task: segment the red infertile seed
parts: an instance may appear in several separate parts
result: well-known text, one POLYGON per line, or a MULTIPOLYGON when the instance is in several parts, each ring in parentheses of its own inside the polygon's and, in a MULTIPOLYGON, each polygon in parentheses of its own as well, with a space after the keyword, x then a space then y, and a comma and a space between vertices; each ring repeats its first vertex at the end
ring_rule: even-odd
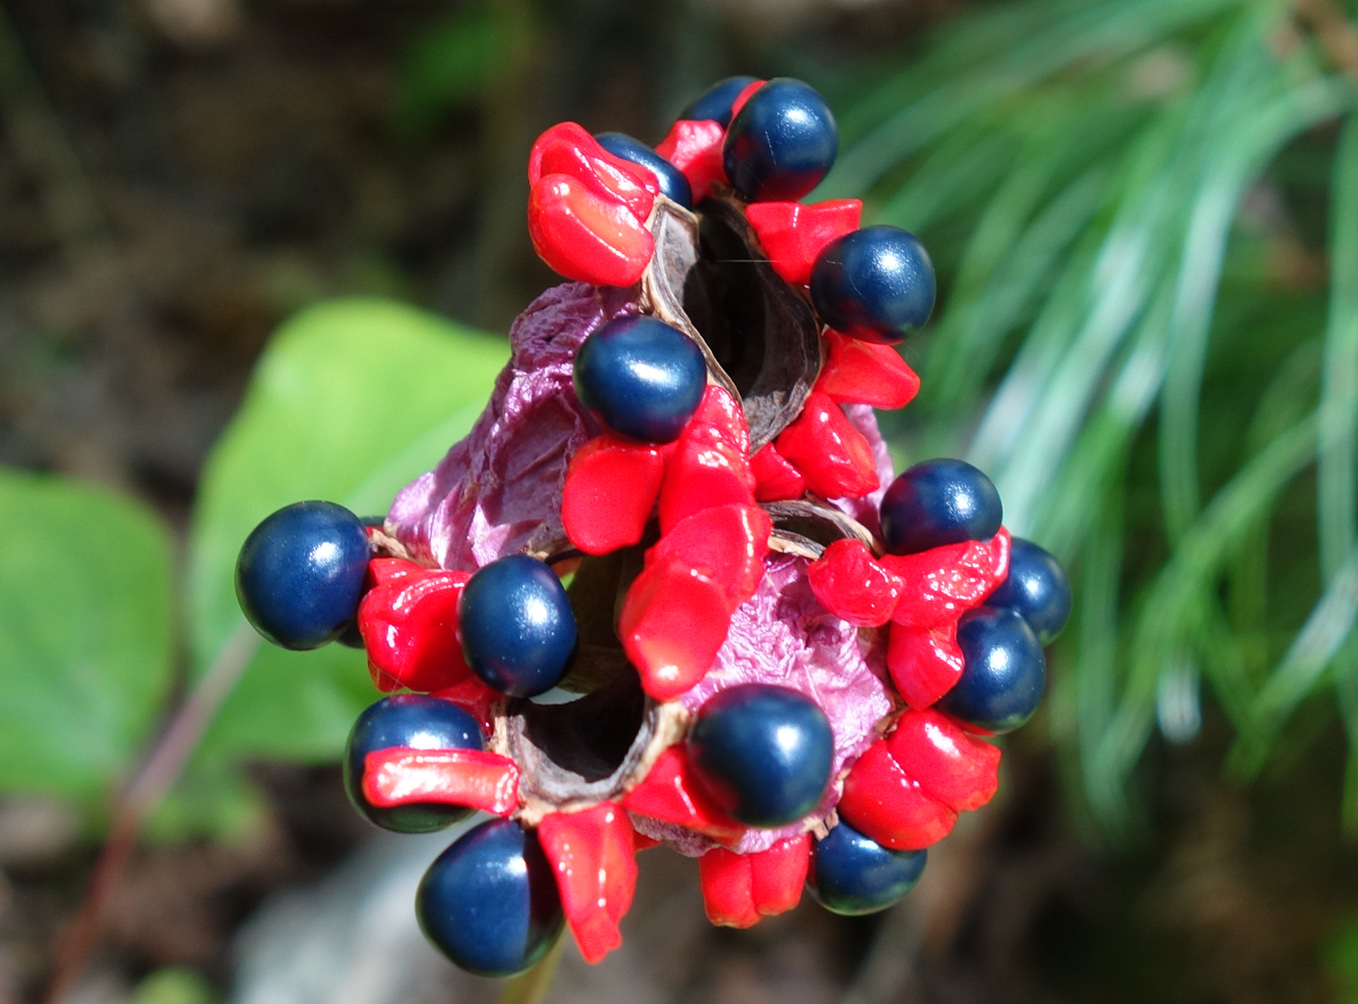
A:
POLYGON ((457 705, 472 714, 481 725, 484 733, 489 736, 494 733, 495 719, 494 709, 503 700, 505 695, 491 688, 474 675, 470 675, 453 686, 431 692, 431 696, 437 697, 457 705))
POLYGON ((724 587, 692 568, 680 557, 657 561, 644 568, 628 590, 619 619, 618 635, 629 661, 637 668, 644 691, 659 702, 674 699, 700 681, 712 664, 730 626, 730 607, 724 587))
POLYGON ((702 424, 691 423, 679 440, 667 464, 659 499, 659 517, 662 534, 668 533, 679 521, 706 508, 729 504, 754 505, 755 481, 746 454, 729 443, 715 439, 702 424))
POLYGON ((828 357, 814 388, 838 403, 860 403, 883 409, 897 409, 905 406, 916 396, 920 385, 919 378, 894 347, 854 339, 827 328, 824 335, 828 357))
POLYGON ((640 542, 659 493, 665 466, 663 454, 658 447, 627 442, 608 436, 602 436, 588 442, 577 451, 570 463, 563 488, 562 520, 565 531, 573 545, 588 554, 599 555, 640 542))
POLYGON ((467 806, 497 815, 506 815, 517 806, 519 771, 512 760, 494 753, 478 750, 424 750, 394 747, 371 752, 365 757, 362 787, 364 796, 372 805, 382 808, 428 803, 467 806))
POLYGON ((530 186, 536 186, 543 177, 551 175, 566 175, 580 182, 599 198, 623 205, 638 222, 644 223, 649 215, 660 187, 652 173, 607 151, 581 126, 573 122, 559 123, 541 134, 530 152, 528 174, 530 186))
POLYGON ((543 175, 531 190, 528 209, 529 232, 536 251, 547 265, 566 278, 606 286, 629 286, 639 281, 653 255, 654 243, 650 231, 621 202, 610 202, 591 191, 584 183, 566 174, 543 175))
POLYGON ((695 206, 710 195, 714 184, 727 182, 721 155, 726 130, 716 121, 679 120, 675 122, 667 135, 656 148, 657 153, 679 169, 690 183, 695 206))
POLYGON ((901 580, 876 561, 866 545, 857 540, 841 539, 830 544, 820 558, 808 567, 808 580, 814 594, 830 612, 856 626, 873 627, 887 624, 896 605, 902 586, 901 580))
POLYGON ((722 587, 731 611, 752 596, 763 576, 771 526, 769 515, 759 506, 725 505, 701 510, 678 522, 646 555, 646 564, 675 560, 707 576, 722 587))
POLYGON ((809 490, 824 498, 859 497, 876 490, 880 485, 871 446, 866 439, 850 422, 838 405, 823 393, 813 392, 809 397, 800 416, 782 432, 776 441, 778 452, 796 467, 805 479, 809 490))
POLYGON ((902 770, 932 797, 957 811, 974 810, 990 801, 998 787, 998 769, 1002 753, 998 747, 970 736, 953 720, 936 711, 910 711, 902 715, 887 741, 891 754, 902 770))
POLYGON ((587 810, 574 813, 553 813, 542 818, 537 831, 544 854, 553 865, 565 917, 586 961, 593 964, 623 943, 619 923, 630 907, 636 886, 635 836, 626 812, 617 804, 607 800, 587 810))
POLYGON ((957 623, 951 621, 935 627, 917 628, 893 623, 889 630, 887 668, 892 680, 908 705, 917 711, 930 707, 952 688, 960 677, 964 667, 964 660, 956 639, 957 623))
POLYGON ((938 842, 950 832, 957 820, 957 812, 928 794, 918 782, 909 777, 892 756, 885 740, 880 740, 868 749, 853 766, 845 780, 842 796, 837 806, 838 812, 850 825, 878 843, 896 850, 920 850, 938 842))
POLYGON ((1007 575, 1011 543, 1010 535, 1003 528, 988 541, 969 541, 946 545, 910 555, 886 555, 881 560, 883 565, 901 578, 904 585, 900 600, 892 618, 897 623, 912 626, 933 626, 956 620, 968 610, 980 605, 1007 575))
POLYGON ((454 685, 471 674, 463 656, 458 631, 458 604, 469 573, 423 568, 399 559, 374 559, 369 566, 370 580, 375 583, 361 601, 356 619, 367 653, 370 673, 378 689, 386 693, 403 688, 419 692, 429 692, 454 685))
POLYGON ((686 431, 691 428, 695 433, 711 431, 743 453, 748 453, 750 446, 749 431, 743 410, 727 390, 717 385, 709 385, 705 390, 699 406, 691 418, 686 431))
POLYGON ((820 252, 833 240, 858 228, 862 207, 861 201, 854 199, 832 200, 810 205, 793 202, 762 202, 750 204, 746 210, 746 216, 775 272, 789 284, 804 286, 809 284, 814 263, 820 252))
POLYGON ((751 927, 767 916, 775 916, 792 910, 799 902, 809 868, 812 836, 802 834, 778 842, 765 851, 742 855, 722 848, 710 849, 699 860, 700 882, 706 913, 712 924, 737 928, 751 927))
POLYGON ((629 812, 685 827, 723 843, 734 843, 746 832, 747 827, 727 815, 690 776, 691 772, 683 746, 671 746, 662 752, 642 782, 624 796, 623 805, 629 812))
POLYGON ((761 502, 767 502, 799 499, 806 493, 806 482, 800 472, 779 453, 773 443, 768 443, 751 457, 751 468, 756 481, 756 499, 761 502))

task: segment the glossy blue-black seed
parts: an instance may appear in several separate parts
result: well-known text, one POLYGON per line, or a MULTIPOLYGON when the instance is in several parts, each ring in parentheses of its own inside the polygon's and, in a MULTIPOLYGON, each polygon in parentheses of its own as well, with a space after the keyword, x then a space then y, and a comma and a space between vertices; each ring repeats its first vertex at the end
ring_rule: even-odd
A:
POLYGON ((604 132, 595 135, 595 139, 604 149, 618 157, 648 169, 656 178, 663 195, 685 208, 692 209, 692 190, 686 176, 667 160, 659 155, 653 148, 626 134, 619 132, 604 132))
POLYGON ((238 601, 248 620, 266 639, 285 648, 300 650, 316 648, 336 638, 355 616, 363 592, 370 551, 368 536, 360 519, 342 506, 325 501, 309 501, 292 504, 270 515, 253 530, 242 546, 234 573, 238 601))
POLYGON ((826 837, 815 842, 807 885, 813 896, 825 908, 837 914, 852 916, 877 912, 895 903, 912 890, 919 880, 926 863, 927 851, 899 851, 884 847, 851 827, 842 818, 826 837))
POLYGON ((723 146, 723 164, 728 180, 745 201, 794 201, 808 194, 830 171, 838 151, 838 130, 831 110, 819 93, 803 82, 789 78, 773 78, 755 92, 731 120, 723 146))
POLYGON ((365 757, 372 752, 398 747, 427 750, 452 749, 480 750, 484 748, 483 730, 471 714, 451 702, 426 695, 402 694, 389 697, 372 704, 360 715, 350 733, 343 762, 343 775, 346 792, 356 809, 371 822, 385 829, 408 833, 432 832, 469 816, 474 810, 467 807, 431 803, 382 808, 373 805, 363 797, 362 786, 365 757))
POLYGON ((917 553, 939 546, 971 540, 988 540, 1000 529, 1003 513, 1000 497, 992 482, 983 472, 961 460, 937 459, 915 465, 898 476, 885 493, 880 507, 883 535, 889 553, 901 555, 917 553))
POLYGON ((1045 662, 1042 648, 1035 634, 1019 614, 1012 610, 982 606, 963 615, 958 625, 957 640, 964 659, 963 671, 957 682, 937 704, 938 709, 977 731, 988 734, 1002 734, 1019 728, 1031 718, 1040 703, 1045 684, 1045 662))
POLYGON ((767 684, 745 684, 728 688, 709 699, 700 709, 689 732, 686 750, 689 763, 714 800, 736 819, 753 827, 776 827, 799 820, 818 806, 828 787, 833 754, 833 736, 828 717, 814 701, 795 690, 767 684))
POLYGON ((706 386, 707 372, 705 360, 696 342, 672 326, 648 315, 634 315, 611 320, 589 336, 576 353, 573 376, 577 397, 613 431, 628 438, 649 443, 666 443, 676 440, 701 401, 706 386))
POLYGON ((988 606, 1012 609, 1024 618, 1042 645, 1047 646, 1059 635, 1069 616, 1072 600, 1069 582, 1061 566, 1051 554, 1033 542, 1015 537, 1012 541, 1012 549, 1007 577, 986 600, 988 606))
POLYGON ((459 608, 459 630, 467 664, 486 684, 512 697, 531 697, 548 691, 566 675, 575 653, 577 638, 576 622, 565 589, 551 568, 541 561, 526 555, 514 555, 491 562, 474 573, 465 586, 459 608))
POLYGON ((421 881, 416 898, 416 915, 425 936, 455 964, 474 974, 499 978, 510 976, 529 968, 546 954, 561 932, 563 917, 555 877, 534 833, 525 830, 513 819, 495 819, 477 826, 458 839, 435 860, 421 881))
POLYGON ((821 251, 813 265, 810 287, 812 302, 824 323, 847 336, 870 342, 895 344, 925 325, 932 311, 936 295, 935 271, 927 251, 915 236, 899 227, 876 225, 853 231, 832 241, 821 251))
POLYGON ((732 76, 722 80, 710 88, 686 107, 678 116, 679 120, 698 121, 709 120, 718 122, 724 127, 729 125, 732 115, 732 107, 735 100, 744 89, 758 79, 751 76, 732 76))

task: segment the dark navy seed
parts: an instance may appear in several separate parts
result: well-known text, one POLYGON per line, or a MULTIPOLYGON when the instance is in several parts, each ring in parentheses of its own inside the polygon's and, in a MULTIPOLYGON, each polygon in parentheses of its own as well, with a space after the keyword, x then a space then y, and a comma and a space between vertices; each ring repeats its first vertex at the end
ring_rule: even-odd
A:
POLYGON ((676 440, 703 398, 708 370, 698 343, 670 325, 647 315, 635 315, 611 320, 588 337, 577 352, 573 377, 577 398, 611 430, 623 436, 647 443, 664 443, 676 440))
POLYGON ((513 697, 530 697, 551 690, 566 674, 576 651, 577 627, 566 591, 553 571, 543 561, 524 555, 514 555, 492 562, 474 573, 464 588, 459 608, 459 630, 467 664, 487 685, 513 697))
POLYGON ((827 909, 837 914, 853 916, 877 912, 895 903, 912 890, 919 880, 926 863, 927 851, 898 851, 884 847, 851 827, 841 819, 826 837, 815 842, 807 885, 814 898, 827 909))
POLYGON ((971 540, 988 540, 1001 528, 1003 513, 1000 497, 992 482, 983 472, 961 460, 937 459, 915 465, 898 476, 885 493, 880 507, 883 535, 889 552, 898 555, 917 553, 939 546, 971 540))
POLYGON ((698 121, 709 120, 716 121, 724 127, 729 125, 732 115, 732 107, 735 100, 743 90, 759 78, 749 76, 732 76, 722 80, 710 88, 684 109, 678 116, 679 120, 698 121))
POLYGON ((416 898, 416 915, 424 935, 455 964, 477 975, 501 978, 527 970, 544 956, 562 931, 563 917, 555 877, 534 833, 524 830, 515 820, 494 819, 473 828, 437 857, 421 881, 416 898))
POLYGON ((336 638, 354 618, 363 593, 370 550, 368 536, 360 519, 342 506, 321 500, 292 504, 270 515, 254 529, 243 545, 236 564, 235 581, 238 601, 249 622, 268 640, 285 648, 301 650, 316 648, 336 638))
POLYGON ((731 120, 723 147, 723 163, 727 177, 738 194, 747 201, 794 201, 808 194, 830 171, 838 151, 838 133, 834 117, 823 97, 807 84, 792 78, 774 78, 757 90, 731 120))
POLYGON ((385 698, 368 707, 359 717, 350 733, 343 762, 344 787, 355 808, 370 821, 385 829, 408 833, 431 832, 445 827, 470 815, 472 808, 443 804, 417 804, 388 808, 375 807, 363 797, 362 784, 365 758, 371 752, 399 747, 426 750, 458 749, 479 750, 485 748, 481 726, 472 715, 452 702, 426 695, 402 694, 385 698))
POLYGON ((913 234, 894 226, 876 225, 851 232, 831 242, 819 254, 813 266, 810 288, 813 303, 823 322, 840 333, 865 341, 894 344, 921 328, 929 319, 936 297, 936 280, 933 265, 925 248, 913 234))
POLYGON ((718 804, 738 820, 754 827, 776 827, 799 820, 817 807, 828 788, 833 755, 833 736, 828 717, 814 701, 795 690, 766 684, 747 684, 732 687, 713 696, 701 707, 687 738, 687 758, 701 782, 718 804))
POLYGON ((1040 702, 1045 684, 1045 661, 1040 643, 1023 618, 1013 610, 981 607, 964 614, 959 623, 957 637, 964 659, 964 669, 958 681, 937 704, 937 708, 976 731, 986 734, 1002 734, 1019 728, 1033 716, 1040 702))
POLYGON ((1070 586, 1062 567, 1051 554, 1036 544, 1020 538, 1013 538, 1008 576, 985 602, 990 606, 1013 609, 1025 619, 1042 645, 1048 645, 1059 635, 1069 616, 1072 601, 1070 586))
POLYGON ((663 195, 687 209, 692 209, 692 193, 689 181, 683 173, 651 147, 628 135, 620 132, 603 132, 595 135, 596 141, 606 150, 616 156, 647 169, 655 176, 663 195))

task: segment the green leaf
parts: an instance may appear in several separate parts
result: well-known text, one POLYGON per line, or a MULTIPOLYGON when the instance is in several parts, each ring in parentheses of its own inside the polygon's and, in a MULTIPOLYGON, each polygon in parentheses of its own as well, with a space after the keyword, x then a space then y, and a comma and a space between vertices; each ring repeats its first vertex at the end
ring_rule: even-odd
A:
POLYGON ((1358 273, 1358 119, 1349 118, 1335 165, 1331 266, 1332 278, 1329 324, 1325 339, 1322 392, 1319 415, 1319 455, 1318 482, 1322 564, 1328 576, 1334 576, 1358 538, 1358 284, 1353 280, 1358 273))
POLYGON ((128 771, 133 757, 153 724, 166 693, 172 662, 171 551, 166 531, 157 518, 136 503, 103 490, 53 477, 0 470, 0 521, 10 529, 0 573, 0 773, 6 791, 51 793, 94 799, 128 771))
MULTIPOLYGON (((364 515, 385 512, 397 490, 436 463, 454 442, 465 435, 482 409, 507 354, 506 343, 404 305, 376 300, 351 300, 311 308, 283 327, 261 360, 242 408, 208 459, 194 515, 189 580, 194 666, 198 674, 214 661, 244 623, 234 595, 233 569, 239 547, 252 528, 272 511, 298 500, 327 499, 364 515)), ((210 730, 204 744, 205 756, 263 756, 316 759, 336 756, 356 714, 374 698, 361 653, 335 645, 300 654, 263 645, 210 730)))

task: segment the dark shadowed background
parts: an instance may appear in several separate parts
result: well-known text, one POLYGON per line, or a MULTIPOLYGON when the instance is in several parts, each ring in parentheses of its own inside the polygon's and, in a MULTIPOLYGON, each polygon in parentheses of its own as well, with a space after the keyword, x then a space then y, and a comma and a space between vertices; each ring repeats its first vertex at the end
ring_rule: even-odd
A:
POLYGON ((233 605, 230 565, 247 530, 280 504, 320 496, 372 512, 464 432, 489 390, 488 339, 555 278, 533 255, 524 224, 526 152, 540 130, 566 118, 656 142, 688 99, 728 73, 801 76, 823 90, 841 119, 842 158, 821 193, 864 198, 867 218, 918 231, 938 263, 942 297, 929 331, 904 349, 925 383, 919 401, 883 422, 899 461, 965 455, 996 477, 1011 528, 1053 549, 1072 570, 1077 610, 1050 657, 1050 701, 1033 725, 1007 742, 1001 796, 932 852, 923 882, 898 909, 847 920, 810 905, 741 933, 706 926, 693 863, 663 850, 648 852, 622 950, 591 969, 569 948, 547 1001, 1307 1004, 1358 1000, 1358 674, 1358 446, 1358 5, 1351 0, 484 0, 0 0, 0 515, 9 531, 0 554, 0 1001, 149 1004, 492 1001, 500 987, 461 975, 421 943, 410 908, 414 881, 448 838, 379 838, 346 806, 335 765, 350 720, 374 695, 354 653, 260 654, 233 605))

